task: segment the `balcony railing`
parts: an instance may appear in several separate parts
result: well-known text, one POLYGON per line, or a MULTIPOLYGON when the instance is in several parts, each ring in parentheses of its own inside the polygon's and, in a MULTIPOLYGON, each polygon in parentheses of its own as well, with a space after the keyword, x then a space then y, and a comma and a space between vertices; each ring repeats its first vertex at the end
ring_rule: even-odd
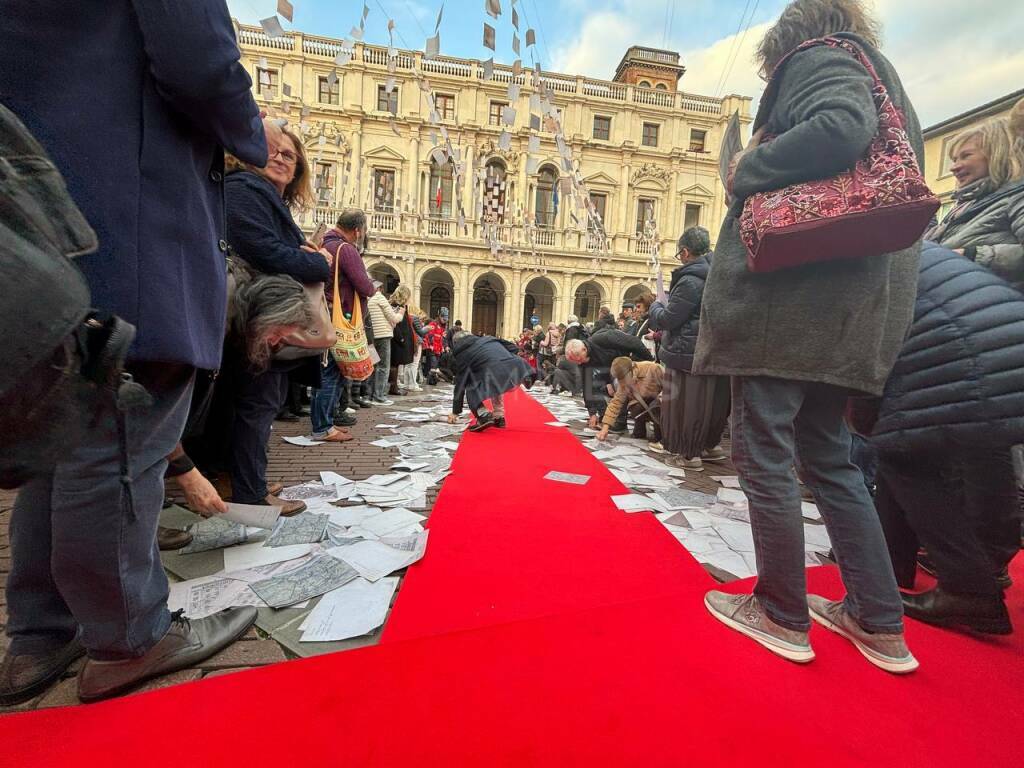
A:
POLYGON ((395 218, 395 214, 391 213, 373 213, 371 216, 371 231, 379 232, 382 231, 391 232, 395 231, 396 225, 395 218))
MULTIPOLYGON (((711 116, 721 116, 723 100, 676 91, 661 91, 588 78, 544 72, 541 80, 557 93, 584 98, 595 98, 661 109, 671 109, 711 116)), ((258 27, 239 26, 238 40, 242 46, 279 51, 295 51, 300 37, 302 53, 332 59, 343 49, 340 40, 290 33, 278 38, 270 38, 258 27)), ((418 68, 426 74, 458 79, 482 81, 484 76, 482 62, 442 56, 424 60, 422 52, 400 50, 397 55, 396 66, 398 70, 412 71, 418 68)), ((372 68, 388 67, 388 48, 354 43, 353 60, 372 68)), ((514 82, 524 86, 529 79, 525 73, 515 76, 509 66, 495 64, 491 81, 502 85, 514 82)), ((670 53, 634 47, 629 55, 667 63, 678 63, 670 53)))

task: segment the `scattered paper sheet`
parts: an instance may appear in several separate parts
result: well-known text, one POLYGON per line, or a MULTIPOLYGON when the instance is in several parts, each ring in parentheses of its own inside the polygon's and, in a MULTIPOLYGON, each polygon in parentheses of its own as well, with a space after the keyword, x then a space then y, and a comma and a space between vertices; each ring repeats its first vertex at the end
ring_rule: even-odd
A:
POLYGON ((309 544, 280 547, 266 547, 263 542, 254 542, 224 549, 225 572, 229 572, 255 568, 264 565, 288 561, 308 555, 312 548, 309 544))
POLYGON ((807 519, 819 521, 822 519, 821 514, 816 505, 816 504, 808 502, 801 502, 801 509, 802 517, 807 519))
POLYGON ((543 477, 546 479, 569 484, 584 485, 589 481, 590 476, 586 475, 567 473, 555 471, 551 471, 543 477))
POLYGON ((230 547, 247 542, 248 536, 245 525, 235 522, 221 515, 203 520, 190 526, 189 530, 193 536, 191 543, 177 552, 183 555, 230 547))
MULTIPOLYGON (((325 485, 319 482, 310 482, 286 488, 279 494, 279 498, 288 501, 304 501, 308 502, 319 501, 330 503, 336 502, 350 495, 336 484, 325 485)), ((350 482, 349 486, 354 487, 350 482)))
POLYGON ((663 507, 655 500, 646 496, 635 494, 624 494, 622 495, 616 495, 611 497, 617 508, 625 512, 652 511, 663 511, 663 507))
POLYGON ((227 608, 251 605, 258 607, 267 607, 265 603, 251 590, 249 584, 243 581, 216 575, 169 584, 168 608, 172 611, 184 610, 185 615, 193 620, 207 617, 227 608))
POLYGON ((724 504, 730 504, 740 506, 746 506, 748 501, 745 493, 741 490, 725 487, 718 489, 717 496, 718 501, 724 504))
POLYGON ((278 0, 277 5, 277 14, 291 22, 293 21, 293 5, 287 0, 278 0))
POLYGON ((366 517, 356 526, 350 529, 350 533, 366 533, 371 534, 365 538, 379 538, 394 535, 426 520, 424 516, 401 507, 384 510, 380 512, 366 517))
POLYGON ((711 479, 717 481, 725 488, 738 489, 742 486, 740 486, 739 478, 735 476, 712 476, 711 479))
POLYGON ((276 547, 316 543, 322 541, 326 536, 327 527, 330 517, 326 514, 318 514, 307 511, 292 517, 279 519, 266 543, 267 547, 276 547))
POLYGON ((429 532, 425 531, 408 537, 360 541, 347 546, 337 547, 327 550, 328 554, 344 561, 358 571, 361 577, 371 582, 377 581, 396 571, 415 563, 423 557, 429 532))
POLYGON ((286 442, 292 445, 304 447, 308 447, 322 445, 324 441, 316 441, 304 436, 283 436, 282 439, 286 442))
POLYGON ((278 19, 275 15, 267 18, 260 20, 260 24, 265 34, 272 39, 282 37, 286 34, 278 19))
POLYGON ((304 623, 301 642, 334 642, 369 634, 384 623, 399 580, 395 578, 386 578, 373 583, 359 578, 324 595, 314 608, 304 623))
POLYGON ((563 422, 557 421, 548 422, 544 423, 548 426, 557 427, 568 427, 569 425, 563 422))
POLYGON ((282 608, 318 596, 335 589, 358 577, 356 571, 338 559, 327 555, 320 555, 301 567, 262 581, 252 582, 251 589, 271 607, 282 608))

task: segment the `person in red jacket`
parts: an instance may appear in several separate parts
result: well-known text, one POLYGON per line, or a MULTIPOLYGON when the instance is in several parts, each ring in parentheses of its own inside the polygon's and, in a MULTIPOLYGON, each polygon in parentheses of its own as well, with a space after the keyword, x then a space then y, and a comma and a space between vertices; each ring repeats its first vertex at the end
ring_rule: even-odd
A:
POLYGON ((446 335, 449 316, 449 309, 443 306, 439 312, 438 317, 429 324, 426 329, 426 335, 423 341, 423 349, 424 367, 427 373, 427 380, 430 385, 436 385, 438 376, 438 366, 440 358, 446 347, 446 335))

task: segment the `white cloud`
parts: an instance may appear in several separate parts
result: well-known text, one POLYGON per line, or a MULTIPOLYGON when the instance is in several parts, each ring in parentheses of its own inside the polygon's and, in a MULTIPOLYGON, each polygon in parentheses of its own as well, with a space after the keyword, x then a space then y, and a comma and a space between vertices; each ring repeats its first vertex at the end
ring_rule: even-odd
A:
MULTIPOLYGON (((1024 4, 997 0, 974 0, 970 3, 937 2, 933 0, 873 0, 885 30, 882 50, 892 59, 925 127, 1024 87, 1024 49, 1019 42, 1024 36, 1024 4)), ((575 36, 551 51, 553 70, 609 79, 619 59, 630 44, 662 46, 664 3, 632 1, 627 8, 618 6, 585 14, 575 36)), ((675 45, 687 70, 679 85, 684 91, 715 96, 731 50, 736 61, 719 93, 749 95, 757 99, 765 87, 757 76, 752 56, 770 22, 750 27, 745 36, 733 34, 697 48, 675 45), (742 38, 738 53, 732 48, 742 38)))

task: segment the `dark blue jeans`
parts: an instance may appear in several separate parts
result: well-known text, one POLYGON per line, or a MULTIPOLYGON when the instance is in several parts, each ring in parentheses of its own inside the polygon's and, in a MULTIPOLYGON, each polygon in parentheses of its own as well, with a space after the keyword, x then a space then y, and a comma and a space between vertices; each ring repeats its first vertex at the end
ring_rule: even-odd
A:
POLYGON ((321 367, 322 387, 313 391, 311 406, 311 414, 312 436, 319 438, 326 437, 333 426, 333 416, 343 385, 340 369, 332 356, 328 355, 326 364, 321 367))
POLYGON ((733 461, 748 499, 758 568, 758 580, 754 590, 771 619, 784 627, 803 632, 811 627, 806 598, 805 552, 800 492, 794 469, 795 451, 799 451, 803 477, 823 517, 847 592, 846 607, 866 631, 902 632, 902 606, 882 529, 860 470, 850 460, 850 436, 843 419, 848 392, 832 385, 759 377, 734 377, 732 381, 733 411, 732 419, 733 461))
POLYGON ((267 449, 274 419, 287 399, 289 384, 288 373, 272 369, 255 374, 247 369, 240 370, 235 400, 235 410, 231 433, 230 464, 232 479, 232 497, 234 502, 248 504, 262 504, 267 494, 266 472, 267 464, 267 449))
POLYGON ((164 494, 163 480, 169 454, 180 439, 188 414, 195 369, 175 364, 142 364, 130 366, 133 374, 156 400, 151 410, 124 414, 121 429, 112 398, 101 414, 88 442, 70 451, 53 473, 35 478, 18 493, 10 524, 12 567, 7 586, 9 618, 7 629, 13 653, 49 652, 71 640, 78 631, 91 659, 109 660, 141 656, 163 637, 171 623, 167 606, 168 584, 161 562, 156 535, 164 494))

